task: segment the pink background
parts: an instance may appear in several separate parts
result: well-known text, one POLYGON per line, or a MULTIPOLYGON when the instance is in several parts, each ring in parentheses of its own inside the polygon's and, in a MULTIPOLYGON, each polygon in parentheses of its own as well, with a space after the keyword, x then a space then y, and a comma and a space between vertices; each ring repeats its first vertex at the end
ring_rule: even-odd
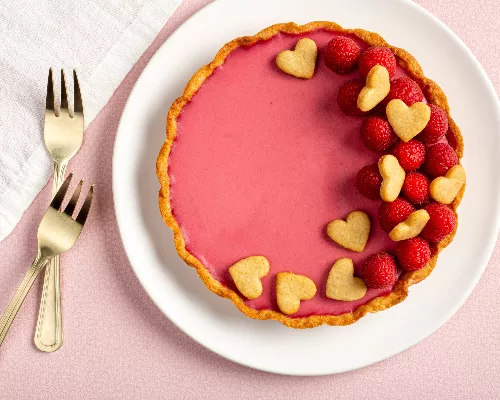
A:
MULTIPOLYGON (((500 397, 500 320, 497 316, 500 304, 498 296, 500 249, 498 245, 483 276, 467 302, 447 324, 420 344, 390 359, 358 371, 335 376, 305 378, 278 376, 248 369, 221 358, 194 342, 175 327, 155 306, 141 287, 128 263, 117 229, 111 191, 111 159, 116 129, 126 100, 137 78, 152 55, 171 33, 190 15, 210 1, 204 0, 185 0, 180 7, 118 89, 108 104, 86 131, 84 145, 72 164, 72 171, 84 172, 88 182, 95 182, 98 190, 91 216, 78 245, 63 258, 63 301, 65 344, 57 353, 47 354, 37 351, 32 341, 41 290, 40 283, 32 290, 0 351, 0 399, 53 399, 57 398, 114 399, 158 398, 167 399, 203 399, 207 398, 264 399, 303 398, 328 399, 338 398, 449 399, 487 399, 500 397)), ((498 16, 500 12, 500 2, 489 0, 474 2, 467 0, 416 0, 441 19, 456 32, 475 54, 485 69, 498 92, 500 88, 498 16)), ((0 283, 0 310, 5 307, 35 254, 37 224, 50 196, 50 188, 46 187, 39 195, 14 232, 0 244, 3 265, 0 283)))

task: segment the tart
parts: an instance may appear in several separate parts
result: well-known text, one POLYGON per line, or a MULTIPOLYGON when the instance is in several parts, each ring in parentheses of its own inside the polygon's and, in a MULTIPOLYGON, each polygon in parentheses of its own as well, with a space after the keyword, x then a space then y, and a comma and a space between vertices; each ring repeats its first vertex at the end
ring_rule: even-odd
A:
POLYGON ((163 219, 173 231, 177 253, 189 266, 194 267, 207 288, 230 301, 247 316, 257 319, 272 319, 294 328, 352 324, 370 312, 377 312, 398 304, 407 297, 409 287, 428 277, 436 265, 438 253, 451 242, 456 229, 457 209, 465 189, 465 174, 460 164, 463 153, 463 139, 450 114, 446 96, 437 84, 425 76, 419 64, 407 51, 390 45, 378 34, 359 29, 345 29, 332 22, 313 22, 301 26, 291 23, 272 25, 253 36, 237 38, 223 46, 212 62, 198 70, 168 112, 166 140, 157 158, 157 173, 160 184, 159 205, 163 219), (405 86, 408 82, 415 86, 413 99, 405 86), (435 137, 440 128, 445 136, 435 137))

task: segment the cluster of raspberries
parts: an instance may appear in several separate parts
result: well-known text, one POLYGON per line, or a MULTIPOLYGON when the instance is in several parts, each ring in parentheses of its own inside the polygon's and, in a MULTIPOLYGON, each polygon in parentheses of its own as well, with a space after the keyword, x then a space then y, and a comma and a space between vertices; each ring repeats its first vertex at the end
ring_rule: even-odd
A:
MULTIPOLYGON (((397 225, 405 220, 415 210, 423 208, 428 212, 430 218, 420 236, 398 242, 394 255, 384 252, 370 256, 365 263, 363 269, 363 277, 368 287, 381 288, 393 285, 398 278, 399 270, 412 271, 423 268, 431 259, 431 245, 439 242, 454 231, 457 222, 455 213, 448 206, 432 201, 429 194, 430 179, 445 175, 450 168, 458 164, 458 157, 454 150, 444 139, 448 130, 448 118, 446 112, 436 105, 429 104, 431 111, 430 119, 425 129, 413 139, 407 142, 402 142, 394 132, 385 115, 385 107, 392 99, 400 99, 408 106, 424 100, 424 95, 418 83, 408 77, 394 77, 396 70, 396 59, 390 48, 373 46, 363 51, 355 41, 349 37, 339 36, 329 42, 324 51, 324 61, 329 68, 340 74, 347 74, 357 69, 362 78, 349 80, 340 87, 337 97, 337 104, 343 112, 349 115, 365 117, 361 126, 361 139, 366 147, 382 154, 393 154, 407 174, 400 196, 393 202, 381 202, 378 217, 381 228, 388 233, 397 225), (365 78, 374 65, 380 65, 386 68, 391 79, 389 94, 375 109, 367 113, 361 111, 357 105, 357 99, 360 92, 365 85, 365 78)), ((359 193, 371 199, 381 200, 380 191, 382 180, 377 164, 364 166, 358 173, 356 182, 359 193)))

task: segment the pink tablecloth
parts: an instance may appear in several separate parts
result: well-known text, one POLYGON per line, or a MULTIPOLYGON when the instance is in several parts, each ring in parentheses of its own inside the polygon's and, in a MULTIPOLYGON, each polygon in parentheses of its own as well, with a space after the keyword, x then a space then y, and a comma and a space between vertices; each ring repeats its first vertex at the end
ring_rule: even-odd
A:
MULTIPOLYGON (((35 350, 32 339, 41 288, 38 284, 30 294, 0 353, 0 399, 136 399, 140 398, 187 399, 282 399, 286 398, 345 399, 487 399, 500 397, 500 321, 497 315, 500 308, 499 285, 500 246, 498 245, 485 273, 471 296, 451 321, 422 343, 388 360, 361 370, 336 376, 305 378, 279 376, 255 371, 222 359, 191 340, 175 327, 155 306, 139 284, 126 258, 117 229, 113 208, 111 185, 111 160, 115 133, 124 104, 137 78, 152 55, 178 25, 208 0, 185 0, 181 6, 119 88, 108 104, 85 133, 85 142, 71 168, 97 184, 97 194, 90 220, 76 248, 63 257, 63 278, 65 344, 61 350, 50 355, 35 350)), ((500 2, 489 0, 474 2, 467 0, 416 0, 451 27, 478 57, 499 92, 500 88, 500 36, 497 31, 500 2)), ((50 196, 50 187, 45 187, 13 233, 0 244, 2 259, 0 286, 0 309, 4 308, 34 255, 36 226, 50 196)))

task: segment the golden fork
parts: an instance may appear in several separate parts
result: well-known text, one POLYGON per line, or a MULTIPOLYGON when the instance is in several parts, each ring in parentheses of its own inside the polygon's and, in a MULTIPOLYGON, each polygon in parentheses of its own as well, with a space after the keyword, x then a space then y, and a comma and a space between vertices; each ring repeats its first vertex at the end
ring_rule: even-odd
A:
POLYGON ((56 194, 41 221, 37 231, 38 247, 37 256, 4 313, 0 318, 0 347, 3 342, 8 331, 23 302, 36 278, 49 260, 67 251, 74 245, 82 230, 89 212, 93 195, 93 185, 89 190, 84 202, 79 212, 72 218, 82 189, 83 179, 79 184, 75 190, 65 209, 61 211, 60 208, 68 190, 72 175, 70 174, 56 194))
MULTIPOLYGON (((53 195, 57 192, 63 181, 66 168, 70 159, 74 156, 81 146, 83 138, 84 124, 84 115, 81 94, 76 73, 73 69, 74 95, 74 111, 73 116, 69 113, 64 73, 61 69, 61 102, 60 113, 56 116, 52 72, 50 68, 47 87, 44 135, 45 144, 54 161, 53 195)), ((34 341, 36 346, 41 350, 47 352, 53 352, 60 348, 63 342, 63 334, 60 289, 60 261, 57 254, 47 265, 34 341)))

